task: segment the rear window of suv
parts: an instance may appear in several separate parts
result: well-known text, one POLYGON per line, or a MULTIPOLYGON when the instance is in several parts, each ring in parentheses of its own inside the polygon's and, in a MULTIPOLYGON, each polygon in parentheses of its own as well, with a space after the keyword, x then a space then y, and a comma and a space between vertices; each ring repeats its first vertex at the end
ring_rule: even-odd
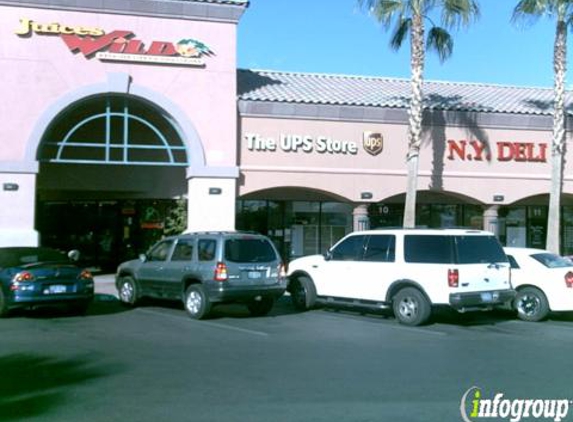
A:
POLYGON ((483 263, 488 263, 507 262, 508 260, 501 246, 495 237, 491 236, 456 236, 456 240, 458 255, 458 263, 462 264, 483 263))
POLYGON ((232 262, 238 262, 261 263, 274 261, 278 259, 274 249, 268 240, 256 238, 239 238, 235 239, 229 239, 225 241, 225 260, 232 262))
POLYGON ((456 263, 463 264, 484 263, 507 262, 507 258, 501 246, 495 237, 491 236, 477 236, 471 235, 465 236, 461 235, 457 236, 429 235, 407 235, 404 240, 405 254, 405 262, 422 263, 451 264, 456 263))

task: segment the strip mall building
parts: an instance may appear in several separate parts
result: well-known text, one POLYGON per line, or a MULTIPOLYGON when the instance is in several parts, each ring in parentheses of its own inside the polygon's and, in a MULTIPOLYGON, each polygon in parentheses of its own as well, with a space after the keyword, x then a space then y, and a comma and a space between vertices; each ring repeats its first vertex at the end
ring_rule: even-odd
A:
MULTIPOLYGON (((144 249, 164 233, 171 211, 186 198, 188 230, 249 229, 272 236, 286 259, 323 250, 352 229, 401 225, 406 182, 408 80, 237 69, 237 26, 248 4, 232 0, 174 1, 147 0, 110 2, 43 0, 13 1, 0 0, 0 62, 2 94, 0 121, 0 244, 5 245, 41 245, 79 249, 93 261, 114 263, 144 249)), ((432 227, 466 226, 493 230, 505 244, 541 247, 545 244, 550 168, 552 90, 443 82, 425 83, 426 109, 419 175, 417 224, 432 227)), ((568 151, 563 187, 562 230, 562 253, 573 253, 573 185, 568 151)), ((256 5, 247 13, 257 13, 256 5)))

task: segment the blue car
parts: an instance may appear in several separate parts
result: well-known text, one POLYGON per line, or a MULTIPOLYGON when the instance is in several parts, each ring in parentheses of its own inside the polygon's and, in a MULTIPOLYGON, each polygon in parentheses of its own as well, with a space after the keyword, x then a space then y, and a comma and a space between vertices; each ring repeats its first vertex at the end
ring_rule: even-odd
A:
POLYGON ((76 251, 72 251, 67 255, 55 249, 40 247, 0 247, 0 317, 7 316, 10 310, 16 308, 30 308, 51 305, 66 305, 76 314, 84 314, 94 298, 94 282, 92 274, 88 271, 77 266, 75 262, 80 254, 76 251))

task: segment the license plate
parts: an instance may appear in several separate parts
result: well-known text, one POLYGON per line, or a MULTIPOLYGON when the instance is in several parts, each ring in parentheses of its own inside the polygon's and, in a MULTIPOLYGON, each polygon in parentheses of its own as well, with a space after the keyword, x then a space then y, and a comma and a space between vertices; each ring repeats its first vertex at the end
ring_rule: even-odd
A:
POLYGON ((65 291, 67 290, 65 285, 50 285, 48 288, 44 289, 44 294, 59 294, 67 292, 65 291))
POLYGON ((249 271, 247 275, 248 278, 251 279, 258 279, 262 277, 262 273, 258 271, 249 271))
POLYGON ((484 302, 492 302, 493 300, 493 296, 491 292, 483 292, 485 293, 481 293, 481 300, 484 302))

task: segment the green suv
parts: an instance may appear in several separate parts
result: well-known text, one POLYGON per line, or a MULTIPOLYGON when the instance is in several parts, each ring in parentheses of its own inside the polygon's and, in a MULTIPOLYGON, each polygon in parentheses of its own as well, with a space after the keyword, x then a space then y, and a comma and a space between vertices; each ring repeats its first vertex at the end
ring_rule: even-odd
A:
POLYGON ((120 302, 134 307, 143 297, 182 300, 186 310, 191 317, 197 319, 206 318, 214 304, 238 302, 245 303, 253 316, 261 316, 269 313, 276 299, 284 294, 286 287, 286 276, 284 266, 279 254, 271 241, 265 236, 253 233, 230 231, 226 232, 208 232, 188 233, 163 239, 150 248, 148 253, 135 260, 122 263, 118 268, 116 275, 116 285, 120 302))

